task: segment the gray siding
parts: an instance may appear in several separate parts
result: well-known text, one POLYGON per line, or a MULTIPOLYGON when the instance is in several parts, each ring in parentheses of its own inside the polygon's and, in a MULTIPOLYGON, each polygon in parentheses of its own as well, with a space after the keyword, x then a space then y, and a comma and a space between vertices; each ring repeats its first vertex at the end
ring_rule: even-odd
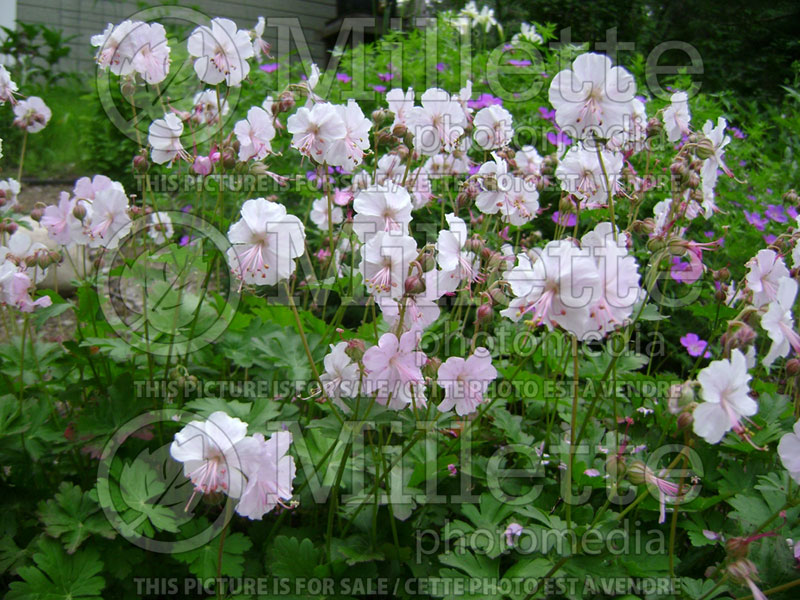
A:
MULTIPOLYGON (((142 9, 138 2, 109 0, 17 0, 17 19, 23 22, 43 24, 61 29, 66 36, 77 35, 70 43, 72 50, 69 56, 59 63, 59 69, 88 71, 94 68, 93 51, 90 45, 90 36, 103 32, 109 22, 115 24, 134 15, 142 9)), ((249 29, 255 25, 258 16, 264 16, 269 22, 270 18, 298 18, 313 58, 324 66, 327 60, 321 36, 325 23, 336 17, 336 0, 235 0, 222 2, 218 0, 196 0, 192 2, 181 2, 181 7, 162 7, 151 10, 175 10, 180 11, 182 7, 194 9, 210 17, 225 17, 234 20, 240 28, 249 29)), ((264 39, 275 45, 279 36, 284 37, 289 34, 285 27, 278 29, 266 27, 264 39)))

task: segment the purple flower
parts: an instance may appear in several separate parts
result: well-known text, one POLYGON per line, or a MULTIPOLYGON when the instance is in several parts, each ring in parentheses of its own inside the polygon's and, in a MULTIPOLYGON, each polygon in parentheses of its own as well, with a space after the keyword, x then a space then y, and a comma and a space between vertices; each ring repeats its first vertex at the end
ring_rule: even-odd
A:
POLYGON ((373 90, 379 93, 383 93, 387 90, 386 86, 380 85, 372 85, 373 90))
POLYGON ((599 477, 601 474, 599 470, 594 468, 589 468, 584 471, 584 475, 585 475, 589 477, 599 477))
POLYGON ((781 223, 787 223, 788 219, 784 212, 784 209, 782 205, 770 204, 765 212, 765 216, 770 219, 776 222, 781 223))
POLYGON ((778 237, 772 234, 767 234, 762 237, 767 245, 771 245, 772 244, 776 241, 777 238, 778 237))
POLYGON ((728 128, 733 134, 736 138, 740 139, 744 139, 746 136, 744 132, 740 129, 736 127, 732 126, 728 128))
POLYGON ((761 217, 760 213, 756 212, 751 213, 744 209, 744 214, 746 219, 749 224, 753 226, 760 231, 763 231, 768 221, 767 219, 761 217))
POLYGON ((179 244, 181 247, 189 245, 190 239, 189 235, 182 235, 179 241, 179 244))
POLYGON ((270 73, 275 72, 279 67, 279 63, 269 63, 261 65, 260 64, 260 69, 265 72, 270 73))
POLYGON ((543 119, 554 122, 555 116, 555 110, 550 110, 546 107, 539 107, 538 109, 543 119))
POLYGON ((570 213, 562 219, 559 211, 555 211, 551 217, 554 222, 563 226, 568 227, 573 227, 577 221, 577 217, 574 213, 570 213))
POLYGON ((474 175, 477 174, 480 168, 480 165, 471 165, 469 168, 469 173, 470 175, 474 175))
POLYGON ((508 62, 509 65, 517 67, 524 67, 531 66, 532 62, 529 60, 527 60, 509 59, 508 62))
POLYGON ((352 81, 352 77, 345 73, 337 73, 336 76, 337 79, 342 82, 347 83, 351 81, 352 81))
POLYGON ((475 109, 481 109, 493 105, 502 105, 502 99, 493 95, 488 93, 484 93, 475 100, 467 100, 468 107, 475 109))
POLYGON ((786 212, 789 218, 794 219, 796 220, 798 216, 798 212, 796 208, 793 206, 790 206, 786 207, 786 212))
POLYGON ((192 209, 193 208, 191 204, 184 206, 181 210, 181 212, 186 213, 190 213, 192 209))
POLYGON ((394 78, 394 74, 390 72, 388 73, 378 73, 378 78, 382 81, 387 82, 393 79, 394 78))
POLYGON ((714 236, 714 232, 712 231, 707 231, 705 232, 704 233, 705 237, 712 239, 714 236))
POLYGON ((773 195, 773 190, 770 188, 766 188, 766 193, 771 195, 772 193, 773 195))
POLYGON ((567 135, 560 131, 558 134, 552 132, 548 132, 546 136, 547 141, 551 144, 558 147, 561 146, 569 146, 572 144, 572 140, 567 135))
POLYGON ((698 357, 702 355, 706 358, 710 358, 710 353, 706 350, 708 343, 700 338, 696 333, 687 333, 686 335, 680 338, 680 343, 687 351, 690 356, 694 357, 698 357))
POLYGON ((740 159, 739 164, 741 167, 745 167, 747 165, 747 161, 743 160, 741 160, 740 159))
POLYGON ((436 64, 436 67, 437 71, 442 72, 446 69, 446 64, 441 62, 440 62, 436 64))

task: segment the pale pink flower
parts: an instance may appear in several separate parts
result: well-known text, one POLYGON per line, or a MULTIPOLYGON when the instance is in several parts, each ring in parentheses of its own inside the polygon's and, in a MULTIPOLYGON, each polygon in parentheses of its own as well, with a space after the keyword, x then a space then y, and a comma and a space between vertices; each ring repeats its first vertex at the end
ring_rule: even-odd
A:
POLYGON ((12 209, 16 205, 18 196, 21 190, 21 185, 15 178, 9 178, 5 180, 0 180, 0 212, 6 212, 12 209))
POLYGON ((288 506, 284 503, 292 498, 292 483, 296 473, 296 469, 293 457, 288 453, 292 440, 292 434, 287 431, 274 432, 268 440, 258 432, 248 439, 253 440, 245 452, 247 459, 242 461, 247 482, 236 506, 236 513, 253 520, 259 520, 278 505, 288 506))
POLYGON ((474 130, 472 136, 477 145, 484 150, 494 150, 508 145, 512 140, 514 133, 511 114, 504 108, 498 105, 491 105, 478 111, 474 117, 473 122, 474 130))
POLYGON ((6 303, 13 306, 26 313, 32 312, 36 308, 43 308, 51 305, 53 300, 48 296, 44 296, 34 301, 31 296, 31 292, 36 289, 27 272, 16 270, 11 263, 4 263, 0 268, 0 285, 3 289, 6 303))
POLYGON ((131 45, 132 57, 131 64, 134 71, 139 74, 147 84, 156 84, 161 82, 166 78, 169 71, 170 59, 170 48, 167 42, 165 27, 158 23, 146 23, 140 22, 135 24, 128 36, 131 45))
POLYGON ((761 317, 761 325, 773 342, 769 351, 762 361, 765 367, 770 367, 776 358, 788 356, 792 349, 800 356, 800 336, 795 329, 795 324, 792 312, 798 289, 798 283, 790 277, 785 277, 780 280, 776 297, 768 306, 766 313, 761 317))
POLYGON ((13 110, 15 117, 13 124, 18 127, 24 129, 29 133, 35 133, 41 131, 48 123, 53 114, 40 97, 34 96, 29 96, 28 98, 21 100, 15 104, 13 110))
POLYGON ((573 61, 571 69, 562 70, 554 78, 549 89, 549 99, 556 111, 556 123, 572 137, 581 139, 585 133, 595 134, 602 138, 610 138, 613 134, 623 130, 627 119, 631 119, 633 110, 632 103, 636 93, 636 85, 633 76, 622 67, 612 67, 612 61, 608 56, 592 53, 587 53, 579 56, 573 61))
MULTIPOLYGON (((778 454, 784 466, 795 481, 800 485, 800 419, 795 424, 792 432, 787 433, 781 437, 778 447, 778 454)), ((796 553, 800 548, 800 541, 795 549, 796 553)))
POLYGON ((43 280, 47 273, 47 269, 40 268, 36 263, 36 257, 39 252, 48 250, 47 246, 43 243, 39 241, 35 241, 26 229, 20 228, 7 238, 7 246, 0 246, 0 263, 4 262, 11 256, 15 257, 19 263, 19 267, 35 282, 39 282, 43 280))
POLYGON ((753 292, 753 306, 759 308, 771 302, 777 298, 778 288, 781 280, 789 276, 789 272, 783 260, 774 250, 762 249, 745 264, 749 269, 746 275, 746 287, 753 292))
POLYGON ((251 469, 246 463, 257 456, 255 439, 246 437, 247 424, 237 418, 233 418, 220 410, 211 414, 206 421, 192 421, 175 434, 174 440, 170 446, 170 455, 177 461, 183 463, 184 476, 188 477, 195 486, 195 493, 207 494, 219 491, 224 492, 232 498, 240 498, 246 482, 244 472, 251 469))
POLYGON ((514 159, 518 169, 522 174, 524 178, 538 181, 542 175, 542 168, 544 160, 533 146, 525 146, 516 153, 514 159))
POLYGON ((494 160, 486 162, 479 168, 478 175, 482 188, 476 198, 476 207, 485 214, 495 214, 500 213, 503 221, 513 225, 521 225, 528 222, 534 218, 539 208, 538 197, 538 191, 534 183, 508 173, 508 165, 505 160, 493 154, 494 160))
POLYGON ((479 405, 484 402, 486 393, 489 383, 497 378, 497 371, 493 365, 490 353, 485 348, 479 347, 466 360, 459 357, 450 357, 439 367, 437 378, 437 384, 445 390, 445 397, 438 407, 441 412, 445 412, 455 407, 456 413, 460 416, 468 415, 476 411, 479 405))
POLYGON ((757 403, 749 396, 749 382, 751 378, 747 371, 746 358, 739 349, 733 349, 730 360, 723 359, 714 361, 699 373, 697 379, 701 386, 701 396, 704 401, 694 409, 693 431, 711 444, 718 444, 730 429, 741 430, 740 418, 754 415, 758 409, 757 403))
POLYGON ((427 406, 424 391, 424 379, 421 372, 421 367, 426 361, 425 353, 417 350, 418 334, 414 331, 403 334, 399 340, 394 333, 385 333, 379 340, 378 345, 367 349, 363 358, 363 364, 366 369, 365 388, 366 393, 377 393, 376 401, 380 404, 396 410, 412 405, 418 408, 427 406))
POLYGON ((275 135, 275 130, 272 116, 261 107, 251 107, 247 113, 247 119, 239 121, 234 125, 234 132, 240 145, 239 160, 244 162, 251 159, 262 160, 271 152, 271 142, 275 135))
POLYGON ((93 178, 85 177, 79 178, 76 182, 73 191, 74 196, 79 200, 84 200, 93 201, 99 192, 110 188, 116 189, 124 193, 124 189, 121 183, 113 181, 105 175, 97 174, 93 178))
POLYGON ((319 164, 323 163, 330 147, 336 140, 343 139, 347 133, 347 128, 339 113, 331 103, 315 103, 312 108, 302 107, 298 109, 296 113, 290 116, 287 121, 287 129, 293 136, 291 145, 304 155, 310 158, 319 164))
POLYGON ((57 243, 61 245, 68 246, 83 239, 82 232, 83 227, 81 221, 74 216, 74 212, 75 206, 78 200, 70 197, 69 193, 62 191, 57 205, 53 205, 47 206, 41 219, 40 224, 47 229, 49 236, 57 243))
POLYGON ((402 299, 390 296, 377 296, 376 301, 382 312, 385 321, 391 329, 396 330, 401 310, 403 310, 403 322, 401 326, 401 331, 416 331, 421 332, 431 325, 440 315, 438 300, 446 293, 454 291, 455 287, 454 280, 442 271, 432 269, 421 276, 426 290, 417 294, 406 294, 402 299))
POLYGON ((211 20, 211 27, 201 26, 195 29, 189 37, 187 46, 189 54, 195 58, 194 69, 200 80, 213 86, 224 81, 229 87, 238 87, 249 72, 250 66, 247 59, 253 56, 254 51, 249 32, 237 29, 236 23, 228 19, 216 18, 211 20))
POLYGON ((244 283, 260 285, 273 285, 291 276, 295 269, 295 259, 305 253, 305 234, 302 222, 295 216, 287 213, 285 206, 262 198, 246 200, 241 209, 242 219, 231 225, 227 235, 232 245, 227 254, 232 271, 244 283))
POLYGON ((184 126, 178 116, 172 113, 168 113, 161 119, 157 119, 150 124, 148 135, 148 141, 151 147, 151 158, 157 164, 171 163, 177 158, 189 161, 189 157, 183 147, 181 142, 184 126))
POLYGON ((412 219, 411 213, 413 208, 408 191, 404 188, 390 182, 388 185, 371 187, 358 193, 355 197, 353 205, 356 214, 353 220, 353 229, 361 241, 367 240, 377 232, 384 231, 404 234, 408 232, 408 226, 412 219))

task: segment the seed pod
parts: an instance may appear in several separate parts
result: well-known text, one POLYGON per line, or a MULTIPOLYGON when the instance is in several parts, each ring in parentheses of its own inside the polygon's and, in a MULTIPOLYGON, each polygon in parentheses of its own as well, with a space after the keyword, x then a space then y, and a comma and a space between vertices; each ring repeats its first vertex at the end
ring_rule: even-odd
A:
POLYGON ((697 157, 703 160, 709 159, 714 155, 715 147, 713 142, 707 137, 703 137, 702 139, 698 141, 695 149, 695 153, 697 157))
POLYGON ((405 279, 404 287, 405 295, 415 295, 420 294, 425 292, 426 286, 423 278, 422 278, 417 275, 412 275, 405 279))

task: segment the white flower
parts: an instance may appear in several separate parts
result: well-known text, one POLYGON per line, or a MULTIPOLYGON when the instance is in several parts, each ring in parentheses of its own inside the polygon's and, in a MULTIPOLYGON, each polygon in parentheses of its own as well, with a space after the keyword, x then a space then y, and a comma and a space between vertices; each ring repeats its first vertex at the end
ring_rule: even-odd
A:
POLYGON ((473 121, 473 138, 478 146, 485 150, 494 150, 508 145, 512 140, 514 133, 511 114, 505 109, 498 105, 492 105, 479 110, 476 114, 473 121))
POLYGON ((379 231, 395 232, 404 234, 408 232, 408 225, 411 221, 412 204, 410 196, 406 189, 390 182, 388 185, 374 186, 359 192, 355 197, 353 205, 356 214, 353 220, 353 229, 361 241, 366 240, 379 231))
POLYGON ((89 246, 94 248, 101 247, 112 249, 118 247, 120 240, 128 234, 131 224, 131 220, 127 212, 129 208, 128 198, 126 194, 115 187, 108 187, 97 192, 92 203, 92 209, 87 232, 89 239, 89 246))
POLYGON ((263 40, 263 36, 266 23, 263 16, 258 16, 256 25, 251 32, 251 36, 253 41, 253 54, 256 60, 259 60, 262 54, 269 56, 270 48, 270 44, 263 40))
POLYGON ((323 163, 329 149, 334 142, 345 137, 347 133, 346 125, 335 107, 329 103, 315 103, 312 108, 302 107, 298 109, 296 113, 290 116, 287 121, 287 131, 293 134, 291 145, 302 154, 310 158, 319 164, 323 163))
POLYGON ((439 411, 445 412, 455 407, 456 414, 463 416, 475 412, 484 399, 489 383, 497 377, 497 372, 492 363, 491 355, 486 348, 478 347, 466 360, 459 357, 450 357, 439 367, 437 375, 437 384, 445 390, 445 398, 437 407, 439 411))
POLYGON ((218 491, 224 492, 233 498, 239 498, 245 485, 244 471, 247 463, 255 453, 255 439, 246 437, 247 424, 237 418, 233 418, 220 410, 211 414, 207 421, 192 421, 177 433, 170 447, 170 454, 172 458, 184 464, 184 475, 190 479, 195 487, 195 493, 207 494, 218 491))
POLYGON ((739 349, 733 349, 730 360, 717 360, 712 362, 698 374, 697 379, 701 386, 701 396, 704 401, 695 408, 693 415, 693 431, 712 445, 720 442, 726 433, 732 429, 741 430, 740 421, 742 417, 754 415, 758 409, 756 402, 749 396, 749 382, 751 378, 747 371, 746 358, 739 349))
MULTIPOLYGON (((724 149, 730 141, 730 137, 724 134, 728 122, 722 117, 719 116, 717 126, 713 128, 713 123, 709 120, 704 124, 703 129, 704 136, 710 141, 713 149, 713 154, 703 162, 701 169, 702 190, 704 197, 704 201, 713 203, 714 191, 718 177, 718 170, 721 169, 727 173, 731 173, 724 162, 724 149)), ((706 215, 707 219, 711 215, 707 213, 706 215)))
POLYGON ((181 136, 183 132, 183 124, 176 114, 168 113, 161 119, 157 119, 150 124, 148 135, 148 141, 151 147, 151 158, 157 164, 172 163, 176 158, 189 159, 181 143, 181 136))
POLYGON ((149 23, 137 22, 128 35, 128 40, 130 45, 131 57, 130 65, 135 72, 139 74, 147 84, 156 84, 161 82, 166 78, 169 71, 170 59, 170 49, 167 40, 165 27, 158 23, 149 23))
POLYGON ((624 323, 631 315, 641 293, 640 280, 636 259, 627 253, 627 234, 619 233, 615 242, 610 222, 601 222, 591 231, 585 234, 581 240, 581 247, 591 249, 600 275, 602 296, 590 307, 590 316, 602 334, 606 334, 624 323))
POLYGON ((542 168, 544 160, 533 146, 523 146, 515 155, 514 160, 518 169, 526 179, 531 179, 536 182, 541 178, 542 172, 542 168))
POLYGON ((466 124, 466 117, 460 104, 452 99, 446 91, 438 88, 430 88, 421 96, 421 106, 412 108, 409 113, 407 120, 407 124, 414 137, 414 149, 425 155, 434 155, 443 150, 449 152, 453 151, 459 138, 463 135, 466 124))
POLYGON ((246 440, 252 440, 247 447, 243 464, 247 481, 236 508, 237 514, 253 520, 259 520, 278 505, 286 506, 283 501, 290 500, 292 496, 292 484, 296 471, 293 457, 287 454, 292 441, 292 434, 287 431, 278 431, 266 440, 259 432, 246 440))
POLYGON ((16 126, 24 129, 29 133, 35 133, 41 131, 47 124, 52 116, 52 113, 41 98, 36 96, 30 96, 14 105, 13 111, 16 117, 12 123, 16 126))
POLYGON ((449 230, 440 230, 438 239, 436 243, 437 262, 446 276, 454 280, 453 290, 463 281, 472 282, 476 280, 479 274, 480 259, 472 252, 463 249, 467 241, 467 227, 463 220, 452 213, 447 213, 445 217, 449 227, 449 230))
POLYGON ((406 119, 414 104, 415 97, 413 89, 409 87, 405 94, 400 88, 395 88, 386 93, 386 99, 388 103, 389 110, 393 112, 394 116, 394 120, 392 124, 392 130, 398 125, 406 125, 406 119))
POLYGON ((494 160, 483 164, 477 173, 482 187, 476 198, 476 207, 485 214, 493 214, 500 213, 503 221, 515 225, 521 225, 531 220, 535 217, 539 207, 538 199, 539 195, 535 182, 526 180, 508 173, 508 163, 493 153, 494 160))
POLYGON ((361 254, 362 260, 358 268, 363 275, 365 284, 370 292, 378 296, 388 296, 394 298, 400 298, 404 293, 404 284, 411 264, 417 257, 418 253, 416 241, 409 236, 391 232, 380 231, 370 237, 366 243, 361 247, 361 254))
POLYGON ((519 45, 519 43, 523 41, 535 44, 540 44, 543 42, 543 38, 539 35, 534 26, 526 22, 522 22, 520 26, 520 32, 516 34, 512 37, 512 45, 519 45))
POLYGON ((4 65, 0 64, 0 104, 7 102, 16 103, 14 96, 18 89, 17 85, 11 78, 4 65))
POLYGON ((604 166, 613 195, 619 190, 619 183, 624 162, 623 156, 619 153, 601 150, 603 165, 600 164, 596 149, 585 148, 581 145, 576 145, 571 148, 560 162, 555 172, 556 176, 560 181, 562 190, 574 195, 581 200, 581 208, 597 208, 606 206, 608 202, 608 186, 602 167, 604 166))
POLYGON ((340 137, 332 139, 326 150, 324 161, 330 165, 343 167, 346 171, 351 172, 362 163, 365 150, 369 150, 369 132, 371 125, 371 121, 365 117, 356 100, 349 99, 346 106, 336 105, 335 108, 345 128, 345 133, 340 137))
POLYGON ((784 466, 795 481, 800 485, 800 419, 795 424, 792 432, 786 433, 781 439, 778 445, 778 453, 784 466))
POLYGON ((612 61, 608 56, 592 53, 587 53, 579 56, 573 61, 571 69, 566 69, 558 73, 554 78, 549 89, 549 99, 556 111, 556 121, 560 128, 566 130, 571 137, 582 138, 586 132, 606 139, 625 129, 625 121, 632 118, 633 107, 631 103, 636 93, 636 86, 633 76, 622 67, 612 67, 612 61))
POLYGON ((496 27, 502 32, 502 27, 494 17, 494 10, 485 5, 484 5, 477 17, 473 19, 473 26, 478 26, 483 27, 485 32, 488 33, 492 27, 496 27))
POLYGON ((380 296, 375 299, 381 310, 385 321, 391 329, 395 329, 399 321, 402 303, 404 303, 403 320, 401 331, 423 331, 435 321, 440 315, 438 300, 446 293, 454 291, 458 282, 442 271, 436 269, 432 269, 422 274, 422 280, 425 288, 423 292, 404 296, 404 300, 389 296, 380 296))
POLYGON ((285 206, 262 198, 246 200, 241 209, 242 219, 231 225, 227 235, 232 245, 227 254, 231 269, 244 283, 260 285, 274 285, 291 276, 295 269, 295 259, 305 253, 305 235, 302 222, 294 215, 287 214, 285 206))
POLYGON ((193 99, 192 120, 198 123, 214 124, 219 121, 221 107, 221 115, 224 116, 229 113, 229 105, 226 99, 220 97, 218 102, 217 94, 215 90, 205 90, 195 94, 193 99))
POLYGON ((275 130, 272 117, 261 107, 251 107, 248 111, 246 120, 238 121, 234 127, 234 132, 240 145, 239 160, 244 162, 251 159, 262 160, 271 152, 271 142, 275 135, 275 130))
POLYGON ((27 232, 27 230, 20 228, 7 239, 8 246, 0 246, 0 263, 10 262, 7 257, 13 256, 22 261, 19 268, 29 279, 35 283, 43 280, 47 274, 47 269, 42 269, 36 265, 35 261, 36 255, 39 251, 44 251, 48 250, 45 244, 34 240, 27 232))
POLYGON ((787 276, 780 280, 776 297, 768 306, 766 313, 761 317, 761 326, 768 334, 773 343, 769 351, 763 360, 763 365, 769 368, 777 357, 786 357, 793 348, 796 354, 800 354, 800 336, 795 330, 795 325, 792 310, 799 286, 795 280, 787 276))
POLYGON ((324 361, 325 372, 319 376, 324 389, 325 396, 329 398, 343 410, 347 410, 346 405, 341 401, 342 397, 352 398, 358 395, 359 391, 360 372, 358 364, 353 362, 346 352, 348 344, 345 340, 335 345, 330 345, 331 352, 325 356, 324 361))
POLYGON ((159 211, 148 215, 148 235, 157 244, 162 244, 173 237, 174 231, 171 219, 169 213, 159 211))
MULTIPOLYGON (((309 216, 312 222, 323 231, 327 231, 328 227, 328 200, 326 196, 313 201, 312 205, 312 209, 309 216)), ((342 222, 344 217, 342 208, 333 204, 331 213, 333 224, 338 224, 342 222)))
POLYGON ((16 205, 18 195, 21 190, 21 185, 15 178, 9 178, 5 180, 0 180, 0 212, 6 212, 16 205))
POLYGON ((528 313, 535 324, 544 324, 551 329, 557 325, 582 339, 597 327, 591 319, 590 309, 601 297, 601 277, 591 251, 578 248, 568 240, 550 241, 543 249, 533 249, 534 262, 525 254, 518 254, 518 264, 505 276, 516 298, 500 313, 516 322, 528 313))
POLYGON ((237 30, 236 24, 228 19, 216 18, 211 20, 211 27, 201 26, 195 29, 189 37, 187 45, 189 54, 195 58, 194 69, 200 80, 213 86, 224 81, 230 87, 238 87, 251 70, 247 59, 253 56, 254 52, 249 33, 244 30, 237 30))
POLYGON ((746 275, 746 287, 753 292, 753 306, 759 308, 771 302, 777 298, 779 284, 781 280, 789 276, 789 272, 783 260, 775 251, 768 249, 762 249, 745 264, 749 269, 746 275))
POLYGON ((101 70, 110 69, 113 74, 120 75, 128 74, 133 69, 130 33, 135 26, 141 23, 126 20, 115 26, 111 22, 102 34, 92 36, 90 41, 92 46, 98 48, 95 59, 101 70))
POLYGON ((690 131, 690 122, 691 118, 688 101, 688 93, 681 91, 674 93, 671 97, 671 104, 663 111, 663 119, 667 135, 668 141, 673 142, 680 140, 683 135, 688 135, 690 131))

